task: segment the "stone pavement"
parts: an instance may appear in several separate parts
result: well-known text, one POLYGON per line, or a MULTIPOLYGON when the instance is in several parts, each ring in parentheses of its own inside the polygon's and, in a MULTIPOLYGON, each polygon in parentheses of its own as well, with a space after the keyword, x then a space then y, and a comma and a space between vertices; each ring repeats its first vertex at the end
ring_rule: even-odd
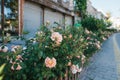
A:
POLYGON ((117 33, 113 34, 113 35, 109 37, 109 39, 104 42, 102 46, 102 49, 92 57, 90 62, 88 66, 82 73, 81 75, 80 73, 79 80, 120 80, 120 33, 117 33))

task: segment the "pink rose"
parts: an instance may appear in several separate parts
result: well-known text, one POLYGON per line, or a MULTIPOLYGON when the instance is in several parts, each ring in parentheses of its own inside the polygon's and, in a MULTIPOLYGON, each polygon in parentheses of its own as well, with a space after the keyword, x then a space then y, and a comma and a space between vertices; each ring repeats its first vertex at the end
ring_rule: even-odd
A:
POLYGON ((17 70, 21 70, 23 68, 18 64, 17 68, 15 69, 17 70))
POLYGON ((8 47, 4 46, 5 47, 1 50, 4 52, 7 52, 8 51, 8 47))
POLYGON ((22 68, 18 62, 17 64, 17 68, 15 69, 14 66, 15 65, 14 63, 11 67, 11 70, 16 70, 21 70, 22 68))
POLYGON ((79 59, 81 57, 79 56, 75 56, 79 59))
POLYGON ((68 61, 68 66, 71 66, 72 65, 71 60, 69 63, 68 61))
POLYGON ((72 34, 71 35, 70 33, 69 38, 72 38, 72 34))
POLYGON ((48 57, 45 59, 45 63, 46 67, 51 68, 55 67, 56 65, 56 60, 57 59, 53 58, 52 59, 48 57))
POLYGON ((11 67, 11 70, 15 70, 13 64, 11 67))
POLYGON ((51 36, 51 40, 56 42, 56 44, 60 44, 61 43, 63 39, 61 34, 58 32, 53 32, 51 36))
POLYGON ((21 55, 17 55, 16 58, 18 60, 22 60, 23 59, 21 55))

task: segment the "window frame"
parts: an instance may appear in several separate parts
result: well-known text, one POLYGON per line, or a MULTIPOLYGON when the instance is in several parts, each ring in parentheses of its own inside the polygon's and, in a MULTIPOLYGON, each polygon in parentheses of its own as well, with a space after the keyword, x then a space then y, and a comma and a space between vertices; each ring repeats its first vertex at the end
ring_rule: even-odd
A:
MULTIPOLYGON (((23 23, 23 10, 24 4, 24 0, 18 0, 18 30, 17 34, 18 32, 17 36, 21 36, 22 35, 23 23)), ((5 12, 4 5, 4 0, 1 0, 1 5, 0 3, 1 8, 1 12, 0 10, 1 16, 0 14, 1 18, 1 29, 3 32, 5 21, 4 22, 5 19, 5 15, 4 10, 5 12)), ((5 35, 1 34, 0 35, 4 36, 5 35)))

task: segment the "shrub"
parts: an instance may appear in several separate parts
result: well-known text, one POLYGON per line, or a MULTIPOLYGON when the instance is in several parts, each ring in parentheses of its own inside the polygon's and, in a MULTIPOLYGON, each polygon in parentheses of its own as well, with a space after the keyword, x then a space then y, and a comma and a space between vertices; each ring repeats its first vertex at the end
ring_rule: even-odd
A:
POLYGON ((81 20, 81 23, 84 28, 86 28, 91 31, 98 31, 99 29, 103 30, 106 29, 106 22, 105 24, 104 20, 100 19, 97 19, 91 16, 89 16, 85 17, 85 18, 81 20))
POLYGON ((26 43, 25 47, 23 47, 19 45, 11 46, 13 48, 9 49, 6 45, 1 45, 0 48, 0 65, 4 64, 2 63, 7 63, 3 72, 4 76, 3 80, 52 80, 57 79, 55 80, 60 80, 60 77, 66 77, 66 75, 71 74, 75 74, 81 71, 86 60, 86 59, 98 50, 99 50, 101 46, 101 42, 105 40, 111 33, 112 32, 107 31, 103 31, 99 29, 98 32, 94 32, 87 30, 89 29, 84 29, 81 27, 69 27, 64 30, 59 27, 49 29, 45 26, 42 26, 40 30, 37 32, 35 37, 26 41, 26 43))
POLYGON ((2 54, 5 56, 0 55, 0 56, 3 60, 3 62, 0 61, 1 65, 2 63, 6 63, 6 66, 4 72, 5 75, 4 80, 42 80, 46 79, 48 80, 59 79, 59 77, 65 77, 66 73, 66 70, 69 69, 70 73, 74 73, 73 74, 80 72, 85 61, 85 56, 83 55, 83 51, 85 46, 84 39, 83 35, 82 37, 83 29, 81 28, 76 28, 74 27, 68 28, 65 30, 60 29, 62 28, 54 28, 51 30, 44 26, 36 33, 36 34, 35 38, 31 39, 26 42, 26 49, 18 45, 17 46, 13 46, 11 50, 9 52, 5 45, 1 46, 1 52, 0 54, 2 54))

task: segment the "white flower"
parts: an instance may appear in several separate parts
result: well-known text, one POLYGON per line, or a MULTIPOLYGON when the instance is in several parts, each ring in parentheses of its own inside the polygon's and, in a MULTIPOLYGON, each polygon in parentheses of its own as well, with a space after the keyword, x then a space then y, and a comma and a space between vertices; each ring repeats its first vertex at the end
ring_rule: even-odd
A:
POLYGON ((77 72, 81 72, 82 70, 82 66, 80 69, 78 65, 76 65, 77 72))
POLYGON ((81 72, 82 70, 82 68, 79 68, 78 64, 76 65, 72 65, 71 68, 72 73, 75 74, 78 72, 81 72))
POLYGON ((72 65, 71 68, 72 73, 75 74, 77 73, 77 70, 75 65, 72 65))

